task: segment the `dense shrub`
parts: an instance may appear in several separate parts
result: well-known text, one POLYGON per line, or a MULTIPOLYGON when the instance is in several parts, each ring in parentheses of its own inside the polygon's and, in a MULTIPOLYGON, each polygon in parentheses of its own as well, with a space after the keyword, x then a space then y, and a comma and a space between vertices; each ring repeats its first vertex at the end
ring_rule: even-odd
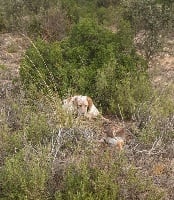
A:
POLYGON ((42 28, 42 37, 47 40, 51 41, 60 40, 63 38, 64 38, 68 31, 68 21, 66 19, 65 13, 59 8, 49 8, 41 20, 42 28))
POLYGON ((26 0, 16 0, 12 1, 8 0, 7 1, 3 0, 0 1, 2 8, 1 6, 0 13, 0 30, 13 31, 22 33, 27 34, 31 36, 36 38, 39 36, 45 39, 50 40, 59 40, 66 35, 67 28, 68 22, 66 19, 65 13, 61 10, 60 5, 60 0, 50 0, 52 1, 45 0, 37 1, 39 0, 34 1, 30 0, 24 1, 26 0))
POLYGON ((62 55, 60 47, 58 43, 46 43, 41 40, 39 40, 34 44, 26 51, 25 58, 20 69, 20 71, 21 79, 25 86, 31 88, 33 84, 34 85, 40 90, 46 90, 47 92, 51 89, 52 90, 56 90, 56 86, 62 89, 58 89, 61 97, 65 92, 66 87, 67 89, 67 80, 68 78, 66 69, 62 68, 62 55))
POLYGON ((25 146, 25 148, 20 151, 13 156, 6 159, 5 163, 3 167, 0 172, 1 173, 2 189, 1 195, 3 199, 11 200, 14 199, 43 199, 48 199, 48 194, 46 190, 46 181, 48 180, 49 172, 49 164, 50 162, 47 150, 38 148, 38 150, 34 149, 33 148, 29 146, 25 146))
POLYGON ((162 35, 166 35, 167 32, 170 32, 171 28, 171 24, 173 20, 172 7, 172 3, 168 1, 162 2, 164 1, 146 0, 132 0, 130 1, 123 1, 124 9, 122 10, 123 14, 123 18, 127 20, 131 23, 132 29, 135 33, 137 46, 146 57, 148 59, 157 52, 160 48, 163 41, 161 40, 163 39, 162 35))
MULTIPOLYGON (((31 100, 25 97, 23 102, 20 95, 14 99, 19 102, 14 105, 8 104, 7 108, 12 107, 15 114, 14 120, 19 117, 20 127, 18 130, 11 130, 3 116, 1 120, 0 143, 0 198, 5 199, 101 199, 163 199, 164 195, 159 186, 155 186, 149 176, 152 176, 150 169, 147 173, 145 164, 150 162, 148 156, 144 153, 145 159, 140 156, 140 163, 143 162, 143 165, 134 167, 132 159, 136 159, 139 165, 139 161, 136 157, 139 153, 126 146, 124 152, 120 153, 109 147, 103 148, 100 147, 94 142, 101 137, 101 130, 94 121, 79 122, 73 121, 73 128, 64 128, 64 124, 57 120, 56 122, 56 117, 63 115, 56 109, 56 105, 52 108, 51 102, 47 98, 46 103, 38 94, 38 100, 31 100), (85 126, 81 129, 83 122, 85 126), (128 162, 125 156, 130 160, 128 162)), ((150 144, 159 133, 163 134, 165 141, 170 140, 172 145, 173 133, 172 114, 173 108, 169 105, 173 105, 168 90, 163 95, 162 101, 159 99, 153 103, 153 119, 152 124, 146 124, 145 128, 140 130, 138 139, 141 139, 137 145, 142 145, 146 140, 149 146, 154 146, 150 144), (171 114, 171 119, 165 124, 166 120, 171 114), (166 115, 166 119, 159 118, 166 115), (167 97, 167 106, 165 103, 167 97)), ((8 112, 6 117, 9 118, 12 112, 8 112)), ((149 155, 150 159, 154 159, 153 155, 149 155)), ((14 104, 14 100, 10 102, 14 104)), ((150 120, 152 115, 149 115, 150 120)), ((171 150, 171 156, 173 155, 171 150)), ((157 160, 159 159, 157 154, 157 160)))
POLYGON ((103 64, 108 62, 112 57, 114 53, 114 34, 103 28, 99 26, 94 22, 90 20, 82 20, 79 24, 74 27, 69 38, 61 43, 61 46, 66 68, 68 68, 69 72, 69 86, 75 90, 75 91, 83 94, 88 93, 90 96, 95 89, 95 82, 96 70, 102 67, 103 64))
POLYGON ((127 164, 126 159, 122 156, 117 155, 110 160, 109 152, 105 152, 105 153, 99 156, 95 155, 95 159, 93 156, 89 156, 81 160, 80 163, 74 163, 70 165, 67 169, 65 174, 64 183, 64 187, 56 192, 56 200, 61 199, 80 199, 101 200, 101 199, 105 200, 109 199, 113 200, 118 199, 162 199, 163 195, 162 191, 158 190, 152 183, 150 179, 143 178, 139 175, 134 167, 130 166, 126 168, 127 164))
POLYGON ((96 97, 99 101, 104 111, 108 113, 117 113, 118 116, 123 115, 122 117, 129 118, 130 118, 133 113, 140 107, 143 102, 149 98, 151 92, 150 89, 150 84, 148 80, 146 72, 142 72, 142 71, 134 73, 130 72, 129 69, 125 70, 125 66, 120 66, 116 63, 112 62, 99 71, 97 75, 96 92, 98 96, 96 97), (122 73, 119 72, 121 71, 122 73))
POLYGON ((173 127, 172 125, 174 120, 173 109, 174 111, 173 94, 173 87, 174 86, 170 85, 162 91, 160 89, 158 92, 158 90, 153 93, 153 96, 150 101, 148 101, 141 106, 140 109, 135 112, 135 117, 138 122, 139 122, 139 126, 138 137, 141 142, 148 144, 154 143, 156 140, 161 139, 166 144, 170 143, 173 139, 174 138, 173 127))
POLYGON ((34 90, 30 90, 31 94, 29 96, 29 91, 25 94, 25 98, 14 89, 15 96, 6 99, 4 103, 1 108, 0 134, 0 164, 4 161, 5 157, 11 156, 22 149, 25 145, 29 144, 33 145, 44 144, 48 141, 50 141, 55 132, 60 125, 64 125, 68 120, 61 109, 60 102, 59 98, 57 96, 53 97, 53 96, 46 97, 42 94, 38 92, 34 96, 34 90))
POLYGON ((101 105, 105 111, 117 113, 119 104, 124 115, 130 117, 134 109, 138 104, 145 100, 148 95, 149 86, 148 79, 146 72, 146 65, 144 60, 139 56, 135 52, 131 30, 129 24, 123 20, 120 24, 120 30, 115 34, 106 29, 103 28, 91 20, 83 19, 72 30, 70 36, 59 43, 46 43, 40 40, 39 40, 28 49, 26 53, 25 58, 20 69, 21 79, 25 87, 29 87, 34 84, 40 91, 42 89, 48 92, 48 89, 53 90, 57 90, 60 97, 66 96, 69 93, 77 93, 90 95, 92 97, 101 105), (143 91, 146 87, 146 92, 143 91))

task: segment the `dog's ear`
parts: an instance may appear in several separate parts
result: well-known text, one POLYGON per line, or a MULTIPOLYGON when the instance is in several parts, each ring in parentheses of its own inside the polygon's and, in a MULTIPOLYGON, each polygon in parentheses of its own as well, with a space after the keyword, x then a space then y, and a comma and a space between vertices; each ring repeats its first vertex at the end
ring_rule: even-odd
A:
POLYGON ((93 102, 91 98, 89 97, 87 97, 88 105, 88 109, 90 110, 93 104, 93 102))

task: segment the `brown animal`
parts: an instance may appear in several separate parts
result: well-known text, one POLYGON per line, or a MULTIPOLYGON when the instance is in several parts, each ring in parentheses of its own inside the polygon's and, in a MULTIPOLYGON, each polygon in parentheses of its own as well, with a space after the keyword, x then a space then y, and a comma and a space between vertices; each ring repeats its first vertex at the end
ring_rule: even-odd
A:
POLYGON ((119 129, 115 127, 115 126, 111 124, 113 123, 104 123, 103 126, 103 132, 105 135, 106 136, 99 141, 103 143, 104 143, 110 146, 116 147, 119 151, 122 150, 124 145, 126 136, 126 132, 124 128, 119 128, 119 129))

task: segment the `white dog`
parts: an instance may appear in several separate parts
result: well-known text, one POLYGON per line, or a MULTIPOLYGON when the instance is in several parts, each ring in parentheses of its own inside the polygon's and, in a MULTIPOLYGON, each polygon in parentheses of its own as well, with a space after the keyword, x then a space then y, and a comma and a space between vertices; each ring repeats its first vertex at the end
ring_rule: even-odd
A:
POLYGON ((84 116, 91 119, 91 118, 95 118, 100 115, 101 116, 100 112, 98 110, 94 104, 91 98, 87 96, 78 95, 76 96, 70 97, 64 100, 63 101, 63 108, 68 111, 68 112, 77 114, 77 116, 84 116))

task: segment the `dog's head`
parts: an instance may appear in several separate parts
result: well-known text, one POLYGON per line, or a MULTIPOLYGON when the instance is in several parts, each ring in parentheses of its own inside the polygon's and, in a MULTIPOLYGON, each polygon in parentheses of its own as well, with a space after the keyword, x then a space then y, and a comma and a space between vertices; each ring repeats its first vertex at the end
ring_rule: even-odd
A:
POLYGON ((76 107, 77 108, 77 112, 78 116, 85 116, 92 106, 93 104, 93 102, 91 98, 86 96, 75 96, 74 100, 73 98, 73 103, 76 107))

